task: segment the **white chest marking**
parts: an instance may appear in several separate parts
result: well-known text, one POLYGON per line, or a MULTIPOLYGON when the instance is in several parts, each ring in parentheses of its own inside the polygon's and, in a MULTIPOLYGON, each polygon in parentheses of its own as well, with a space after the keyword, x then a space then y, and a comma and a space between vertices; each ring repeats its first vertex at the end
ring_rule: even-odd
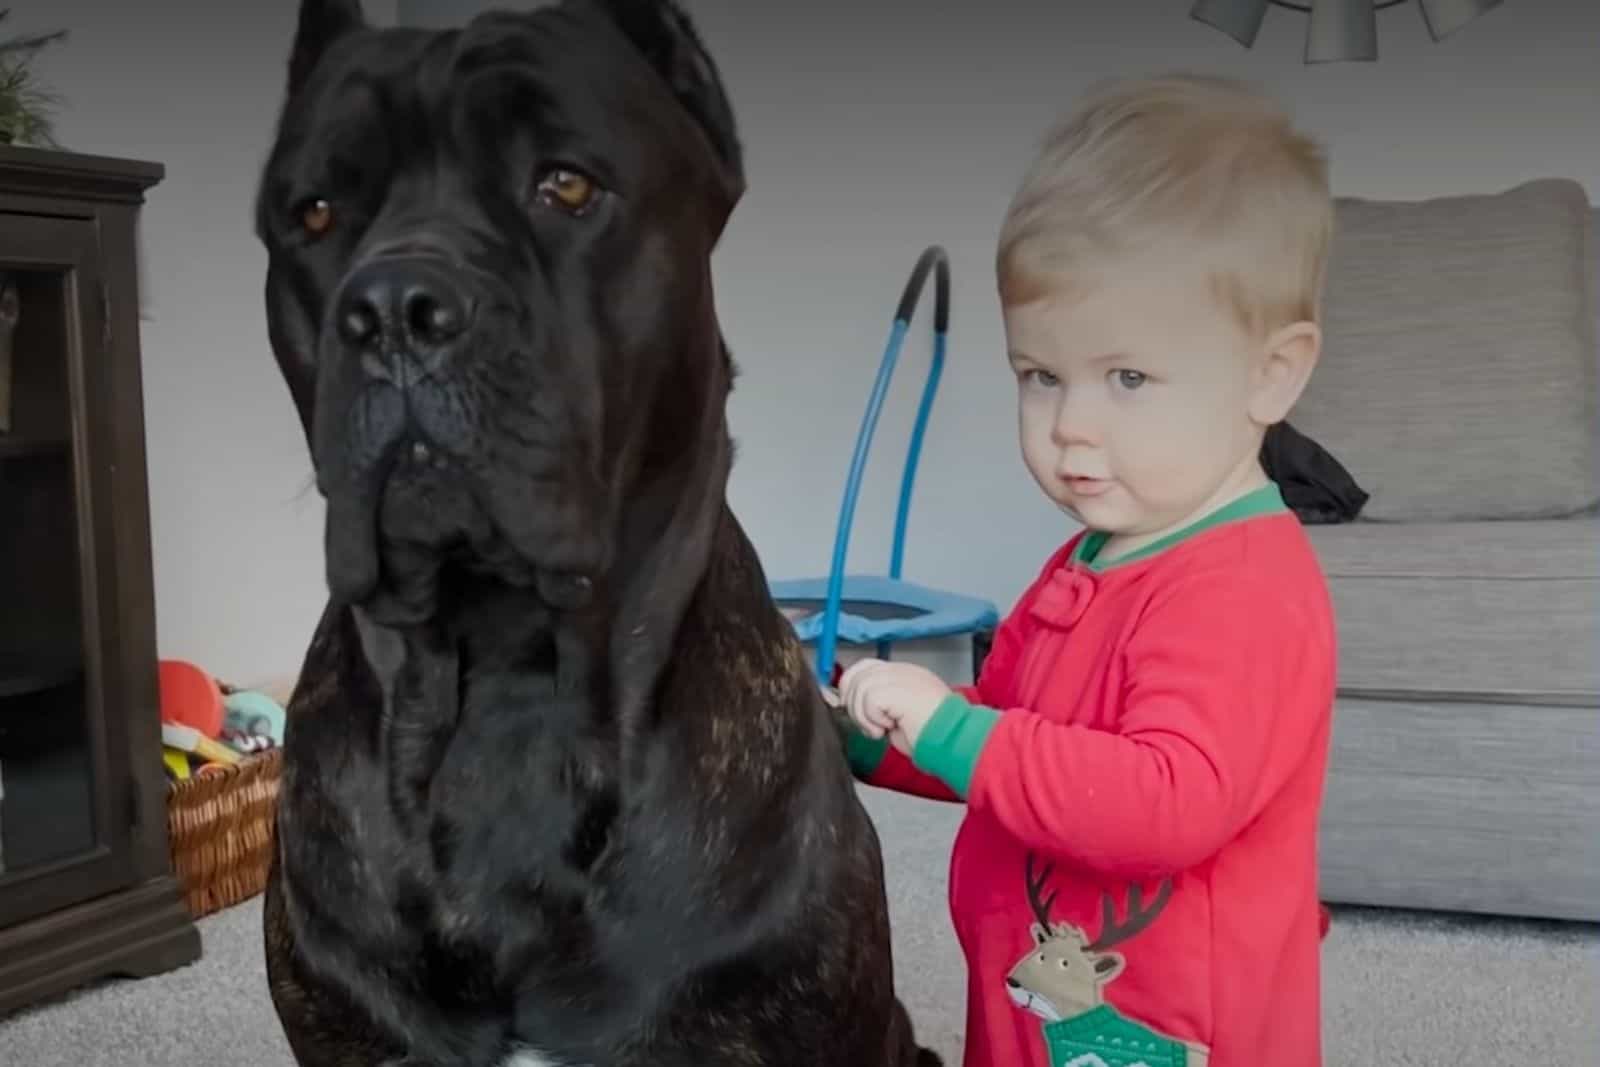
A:
POLYGON ((519 1050, 502 1062, 501 1067, 578 1067, 578 1065, 563 1065, 540 1054, 531 1050, 519 1050))

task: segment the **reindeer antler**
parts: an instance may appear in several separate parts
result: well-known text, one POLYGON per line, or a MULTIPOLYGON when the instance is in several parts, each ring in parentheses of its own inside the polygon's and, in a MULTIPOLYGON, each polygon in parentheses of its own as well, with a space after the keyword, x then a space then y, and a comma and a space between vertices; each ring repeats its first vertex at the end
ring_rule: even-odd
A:
POLYGON ((1026 858, 1027 895, 1031 907, 1042 929, 1048 933, 1052 928, 1049 912, 1056 895, 1053 891, 1043 898, 1040 894, 1046 886, 1054 864, 1046 864, 1041 874, 1036 878, 1034 872, 1034 856, 1030 851, 1026 858))
POLYGON ((1136 883, 1130 887, 1127 920, 1121 923, 1116 922, 1114 901, 1109 894, 1102 894, 1102 925, 1099 937, 1086 947, 1093 951, 1104 950, 1129 939, 1147 927, 1162 910, 1170 897, 1172 886, 1172 879, 1164 878, 1155 899, 1148 908, 1143 906, 1141 887, 1136 883))

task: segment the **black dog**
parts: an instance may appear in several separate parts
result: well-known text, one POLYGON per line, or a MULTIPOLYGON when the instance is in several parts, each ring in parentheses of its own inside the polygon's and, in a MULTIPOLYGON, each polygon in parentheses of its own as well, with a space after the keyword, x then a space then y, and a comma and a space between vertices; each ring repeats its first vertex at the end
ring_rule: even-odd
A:
POLYGON ((298 1061, 307 1066, 404 1064, 413 1067, 930 1064, 895 996, 879 846, 798 643, 771 601, 759 562, 724 500, 731 450, 724 414, 733 372, 714 314, 709 256, 743 187, 740 143, 715 67, 677 6, 642 0, 572 0, 531 13, 485 15, 460 32, 369 29, 355 0, 303 0, 284 109, 260 188, 256 226, 269 254, 266 294, 272 344, 304 428, 326 509, 326 572, 331 594, 291 703, 275 860, 264 907, 270 992, 298 1061))

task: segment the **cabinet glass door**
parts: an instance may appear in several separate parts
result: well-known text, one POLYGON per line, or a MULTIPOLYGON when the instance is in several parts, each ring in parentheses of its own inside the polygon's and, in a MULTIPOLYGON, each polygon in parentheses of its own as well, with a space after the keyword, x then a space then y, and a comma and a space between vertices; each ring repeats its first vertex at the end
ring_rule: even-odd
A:
POLYGON ((101 666, 117 637, 104 632, 102 617, 114 619, 115 584, 105 580, 111 561, 104 557, 104 528, 112 519, 91 490, 97 468, 116 462, 96 427, 104 423, 104 308, 94 224, 87 220, 0 214, 0 927, 114 890, 129 872, 128 769, 111 755, 127 749, 115 694, 106 694, 101 666))

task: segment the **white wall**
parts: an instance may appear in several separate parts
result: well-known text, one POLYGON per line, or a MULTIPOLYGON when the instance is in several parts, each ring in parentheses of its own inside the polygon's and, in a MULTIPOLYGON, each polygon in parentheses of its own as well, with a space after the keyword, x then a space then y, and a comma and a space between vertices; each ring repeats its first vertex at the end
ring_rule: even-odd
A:
MULTIPOLYGON (((908 558, 909 576, 1009 601, 1068 529, 1040 500, 1019 464, 989 265, 995 225, 1034 138, 1080 88, 1101 75, 1180 66, 1256 77, 1278 92, 1331 147, 1338 193, 1402 198, 1494 189, 1541 174, 1571 175, 1599 196, 1600 4, 1558 0, 1512 0, 1442 45, 1430 42, 1414 4, 1381 13, 1379 64, 1301 65, 1304 16, 1275 8, 1251 52, 1187 17, 1188 0, 994 0, 962 4, 860 3, 841 5, 689 0, 730 86, 748 147, 751 187, 716 257, 722 319, 743 371, 731 413, 742 446, 731 492, 773 575, 819 573, 826 567, 839 494, 857 426, 899 291, 919 250, 935 241, 950 249, 956 286, 949 366, 928 442, 908 558)), ((45 72, 72 100, 61 133, 73 148, 163 160, 170 177, 152 193, 144 226, 149 310, 143 341, 161 649, 240 680, 295 669, 321 601, 320 510, 290 405, 271 364, 260 303, 262 256, 249 231, 249 201, 275 107, 295 5, 58 0, 13 15, 19 29, 68 24, 76 38, 46 61, 45 72)), ((905 436, 926 359, 928 291, 878 437, 850 560, 859 569, 884 566, 905 436)), ((405 21, 450 21, 482 6, 474 0, 369 0, 369 10, 405 21)))
MULTIPOLYGON (((166 165, 168 175, 148 196, 142 224, 143 373, 160 653, 199 661, 225 679, 241 683, 296 670, 322 601, 321 513, 300 433, 267 343, 261 293, 265 257, 253 235, 251 213, 257 175, 276 116, 297 9, 292 0, 250 4, 201 0, 53 0, 13 6, 4 33, 68 28, 71 38, 40 56, 39 73, 65 98, 56 133, 66 149, 155 160, 166 165)), ((393 23, 395 0, 365 0, 374 21, 393 23)))

